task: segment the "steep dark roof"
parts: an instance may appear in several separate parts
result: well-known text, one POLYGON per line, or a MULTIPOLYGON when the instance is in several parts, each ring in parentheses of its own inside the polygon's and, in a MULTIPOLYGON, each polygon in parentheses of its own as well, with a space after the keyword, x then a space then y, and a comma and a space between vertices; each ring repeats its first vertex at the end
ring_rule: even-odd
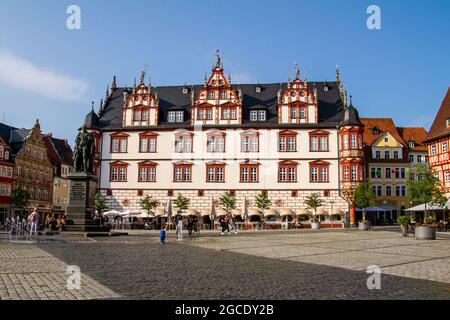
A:
POLYGON ((99 122, 99 118, 97 114, 96 114, 94 110, 92 110, 85 116, 84 125, 85 127, 89 129, 91 129, 98 128, 99 122))
POLYGON ((8 143, 10 142, 11 132, 12 130, 16 130, 16 128, 10 126, 0 122, 0 135, 6 143, 8 143))
POLYGON ((430 129, 427 137, 427 141, 433 140, 442 137, 450 135, 450 128, 447 128, 446 121, 448 119, 450 119, 450 87, 449 87, 442 103, 437 113, 432 125, 430 129))
POLYGON ((352 104, 344 110, 344 118, 340 123, 339 125, 342 126, 353 126, 351 125, 361 126, 362 124, 359 117, 359 114, 356 108, 354 108, 352 104))
MULTIPOLYGON (((260 93, 256 92, 256 88, 258 84, 249 84, 233 85, 234 89, 241 88, 243 96, 244 115, 242 127, 278 126, 277 111, 277 95, 279 89, 285 90, 287 85, 284 83, 273 83, 271 84, 259 84, 262 89, 260 93), (255 108, 265 108, 268 112, 266 122, 250 122, 250 110, 255 108)), ((177 128, 190 127, 191 100, 191 96, 190 92, 186 94, 183 91, 184 85, 179 86, 166 86, 151 88, 157 93, 159 100, 159 121, 158 128, 177 128), (171 110, 183 110, 185 113, 185 123, 167 123, 167 113, 171 110)), ((319 107, 319 124, 287 124, 282 126, 291 127, 301 127, 322 126, 324 127, 335 126, 341 122, 344 115, 342 102, 338 87, 336 82, 328 82, 329 91, 323 91, 324 82, 308 82, 308 88, 316 87, 318 93, 319 107)), ((117 88, 112 94, 105 104, 104 110, 99 118, 99 128, 104 129, 122 129, 122 116, 123 94, 125 88, 117 88)), ((196 94, 204 86, 202 85, 192 86, 196 94)))

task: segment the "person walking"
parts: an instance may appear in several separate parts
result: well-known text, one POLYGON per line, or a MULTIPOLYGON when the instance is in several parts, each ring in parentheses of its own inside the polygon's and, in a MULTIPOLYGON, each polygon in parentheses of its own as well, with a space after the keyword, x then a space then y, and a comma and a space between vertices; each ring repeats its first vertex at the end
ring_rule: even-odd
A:
POLYGON ((160 231, 160 243, 162 247, 165 243, 166 233, 166 228, 167 227, 163 226, 160 231))
POLYGON ((34 231, 35 236, 37 235, 39 220, 39 213, 37 212, 37 208, 34 208, 32 213, 29 215, 28 220, 31 224, 30 233, 30 237, 32 237, 34 231))
POLYGON ((232 216, 231 216, 229 220, 229 228, 230 230, 233 234, 237 234, 237 230, 236 226, 235 221, 232 216))
POLYGON ((179 213, 178 212, 175 218, 176 228, 176 240, 178 241, 182 240, 182 236, 183 220, 182 215, 179 213))

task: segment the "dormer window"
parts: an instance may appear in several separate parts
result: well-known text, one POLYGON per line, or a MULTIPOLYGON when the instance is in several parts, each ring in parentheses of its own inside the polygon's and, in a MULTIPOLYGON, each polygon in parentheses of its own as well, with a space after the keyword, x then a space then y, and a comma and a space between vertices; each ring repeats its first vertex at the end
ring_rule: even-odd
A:
POLYGON ((374 135, 378 135, 379 133, 379 129, 377 127, 373 127, 372 130, 372 131, 374 135))
POLYGON ((323 91, 326 92, 330 91, 329 90, 329 87, 327 83, 325 83, 323 87, 323 91))
POLYGON ((226 91, 221 91, 220 94, 220 99, 225 100, 226 98, 226 91))
POLYGON ((446 128, 449 129, 450 129, 450 118, 448 119, 446 119, 446 128))
POLYGON ((410 148, 414 148, 415 146, 415 142, 413 141, 409 141, 408 143, 410 148))
POLYGON ((250 113, 250 121, 266 121, 266 110, 251 110, 250 113))
POLYGON ((214 98, 214 92, 212 91, 211 90, 208 94, 208 98, 209 100, 213 100, 214 98))
POLYGON ((170 123, 180 123, 184 121, 184 112, 182 111, 169 111, 168 113, 168 117, 167 121, 170 123))
POLYGON ((183 87, 182 92, 184 94, 188 94, 189 93, 189 89, 187 87, 183 87))
POLYGON ((262 89, 261 86, 258 85, 258 87, 257 85, 255 89, 256 93, 261 93, 262 89))

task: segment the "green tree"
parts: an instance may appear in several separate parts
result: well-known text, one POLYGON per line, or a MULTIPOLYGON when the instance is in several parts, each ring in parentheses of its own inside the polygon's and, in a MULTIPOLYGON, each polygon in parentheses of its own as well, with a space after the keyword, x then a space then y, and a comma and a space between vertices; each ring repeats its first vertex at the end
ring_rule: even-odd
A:
POLYGON ((272 204, 271 200, 268 197, 268 196, 267 192, 263 191, 261 193, 257 195, 255 199, 255 203, 258 209, 261 211, 268 209, 272 204))
POLYGON ((14 205, 15 209, 21 210, 25 208, 29 205, 30 194, 28 190, 21 184, 20 184, 12 191, 11 196, 11 203, 14 205))
POLYGON ((236 200, 235 196, 232 195, 231 192, 226 192, 225 194, 221 196, 220 201, 221 206, 228 212, 230 212, 236 208, 236 200))
POLYGON ((306 203, 308 209, 310 209, 314 210, 314 214, 316 215, 317 211, 318 208, 323 206, 324 205, 324 201, 321 198, 319 193, 312 193, 311 195, 306 197, 305 201, 305 205, 306 203))
POLYGON ((105 211, 103 210, 108 209, 106 202, 106 200, 100 193, 96 193, 94 202, 95 202, 96 211, 97 210, 100 212, 105 211))
POLYGON ((147 195, 139 200, 139 204, 142 210, 147 211, 145 212, 150 213, 154 208, 158 206, 158 201, 150 196, 148 195, 147 195))
POLYGON ((439 181, 433 174, 430 169, 428 165, 421 164, 416 166, 415 172, 415 176, 418 178, 414 180, 408 180, 407 184, 408 190, 408 196, 411 201, 416 203, 425 204, 425 216, 427 211, 427 207, 431 206, 435 206, 439 208, 444 208, 446 203, 448 199, 446 198, 442 187, 439 181))
POLYGON ((179 213, 183 213, 183 211, 187 210, 189 207, 190 199, 187 198, 182 196, 180 192, 177 197, 174 201, 174 203, 177 207, 179 209, 179 213))
POLYGON ((363 212, 363 220, 366 220, 366 209, 375 205, 375 194, 373 190, 372 184, 370 182, 366 182, 359 185, 358 186, 355 191, 355 196, 354 200, 356 207, 361 208, 362 208, 363 212))

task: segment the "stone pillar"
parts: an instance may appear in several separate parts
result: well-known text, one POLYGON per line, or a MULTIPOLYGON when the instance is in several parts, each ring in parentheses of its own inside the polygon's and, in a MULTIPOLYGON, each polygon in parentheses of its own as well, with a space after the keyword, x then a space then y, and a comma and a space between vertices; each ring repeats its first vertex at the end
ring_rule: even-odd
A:
POLYGON ((66 211, 67 226, 67 231, 76 231, 80 232, 91 231, 101 231, 99 227, 94 224, 92 217, 95 212, 95 198, 98 182, 98 178, 91 174, 77 172, 69 174, 69 198, 66 211))

